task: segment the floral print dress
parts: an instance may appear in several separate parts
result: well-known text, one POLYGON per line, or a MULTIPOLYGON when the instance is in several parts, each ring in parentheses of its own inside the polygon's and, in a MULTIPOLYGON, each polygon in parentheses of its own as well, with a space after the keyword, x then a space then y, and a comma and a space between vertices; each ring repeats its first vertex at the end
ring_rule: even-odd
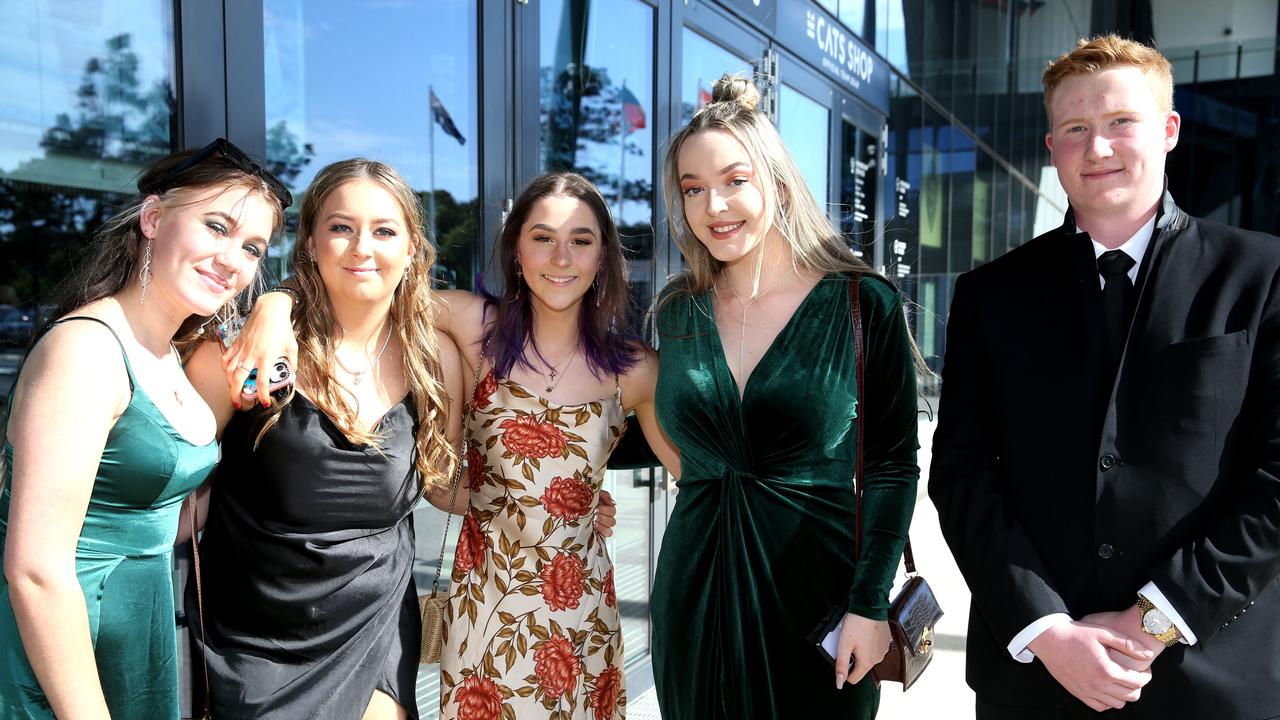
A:
POLYGON ((477 385, 467 417, 470 508, 464 519, 455 555, 452 594, 445 611, 447 624, 441 663, 441 718, 464 720, 611 720, 625 717, 622 635, 611 561, 602 539, 593 532, 593 519, 605 465, 622 432, 624 420, 620 394, 584 404, 563 405, 541 398, 515 382, 497 379, 491 370, 477 385))

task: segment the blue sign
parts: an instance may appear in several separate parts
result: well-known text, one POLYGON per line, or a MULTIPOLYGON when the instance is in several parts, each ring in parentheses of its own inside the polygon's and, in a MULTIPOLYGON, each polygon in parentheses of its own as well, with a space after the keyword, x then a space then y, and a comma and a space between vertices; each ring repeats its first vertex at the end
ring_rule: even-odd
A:
POLYGON ((891 69, 888 64, 846 27, 810 0, 778 0, 776 24, 776 38, 783 47, 821 70, 840 85, 849 89, 857 96, 887 114, 889 107, 891 69))

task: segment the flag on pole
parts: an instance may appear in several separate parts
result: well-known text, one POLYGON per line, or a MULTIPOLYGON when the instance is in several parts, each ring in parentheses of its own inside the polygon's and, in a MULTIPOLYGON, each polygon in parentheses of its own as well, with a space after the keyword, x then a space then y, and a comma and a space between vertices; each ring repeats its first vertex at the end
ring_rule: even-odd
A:
POLYGON ((431 111, 434 122, 438 123, 446 134, 455 138, 461 145, 465 145, 466 140, 456 126, 450 115, 433 91, 431 89, 430 94, 431 111))
POLYGON ((704 88, 703 88, 699 82, 697 110, 704 107, 712 102, 712 94, 704 88))
POLYGON ((646 119, 644 111, 640 104, 640 102, 623 84, 620 95, 623 105, 623 111, 625 119, 627 132, 646 128, 646 119))

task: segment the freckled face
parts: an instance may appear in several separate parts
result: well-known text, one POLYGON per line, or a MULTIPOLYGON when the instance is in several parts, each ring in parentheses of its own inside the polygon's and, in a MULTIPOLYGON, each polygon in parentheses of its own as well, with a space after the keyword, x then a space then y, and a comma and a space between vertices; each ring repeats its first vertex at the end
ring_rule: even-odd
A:
POLYGON ((594 213, 588 205, 574 197, 553 195, 541 199, 534 204, 521 228, 516 251, 521 274, 536 303, 553 310, 564 310, 577 307, 593 283, 602 263, 601 231, 594 213))
POLYGON ((161 297, 187 314, 211 315, 246 287, 254 278, 274 228, 273 208, 261 194, 236 186, 223 186, 197 192, 194 202, 182 202, 171 207, 147 206, 140 218, 140 227, 152 246, 151 281, 147 288, 148 303, 154 297, 161 297))
POLYGON ((390 298, 403 277, 414 252, 411 231, 395 198, 378 183, 368 180, 354 180, 342 184, 327 196, 318 215, 309 241, 318 270, 330 297, 364 303, 382 301, 390 298))
POLYGON ((1136 66, 1122 65, 1099 72, 1070 76, 1057 87, 1051 99, 1052 127, 1045 139, 1060 180, 1079 219, 1133 218, 1146 212, 1158 202, 1162 193, 1166 154, 1176 146, 1181 120, 1176 112, 1161 110, 1153 93, 1149 78, 1136 66))
POLYGON ((771 228, 765 227, 766 199, 761 187, 757 171, 746 148, 735 138, 725 131, 713 130, 694 135, 683 142, 677 157, 677 166, 683 198, 684 217, 692 232, 714 258, 728 265, 741 260, 760 245, 771 228))

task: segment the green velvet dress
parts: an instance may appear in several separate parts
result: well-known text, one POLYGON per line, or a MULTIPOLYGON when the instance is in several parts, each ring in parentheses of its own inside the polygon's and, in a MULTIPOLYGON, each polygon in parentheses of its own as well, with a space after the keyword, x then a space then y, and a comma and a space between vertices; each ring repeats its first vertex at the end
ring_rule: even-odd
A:
MULTIPOLYGON (((131 391, 130 402, 107 436, 75 552, 76 575, 83 589, 99 680, 112 718, 134 720, 172 720, 179 716, 179 674, 172 566, 172 554, 183 500, 207 478, 219 457, 217 442, 195 445, 179 434, 138 383, 127 357, 123 356, 131 391)), ((26 656, 5 579, 0 575, 0 720, 52 720, 55 716, 26 656)), ((0 495, 0 558, 7 538, 14 448, 6 442, 4 488, 0 495)), ((101 323, 98 319, 77 317, 59 321, 82 320, 101 323)))
POLYGON ((892 582, 905 541, 916 496, 917 407, 914 370, 900 295, 884 282, 868 277, 861 282, 860 300, 866 343, 864 546, 861 559, 854 558, 855 505, 852 480, 856 448, 855 416, 865 404, 859 403, 847 277, 835 275, 823 279, 803 301, 750 376, 741 397, 724 358, 710 295, 695 298, 677 293, 659 309, 660 369, 656 398, 659 421, 680 450, 682 471, 676 503, 663 539, 651 601, 655 681, 663 720, 814 718, 873 718, 880 698, 871 678, 836 691, 832 668, 805 638, 838 602, 865 618, 886 619, 892 582))

